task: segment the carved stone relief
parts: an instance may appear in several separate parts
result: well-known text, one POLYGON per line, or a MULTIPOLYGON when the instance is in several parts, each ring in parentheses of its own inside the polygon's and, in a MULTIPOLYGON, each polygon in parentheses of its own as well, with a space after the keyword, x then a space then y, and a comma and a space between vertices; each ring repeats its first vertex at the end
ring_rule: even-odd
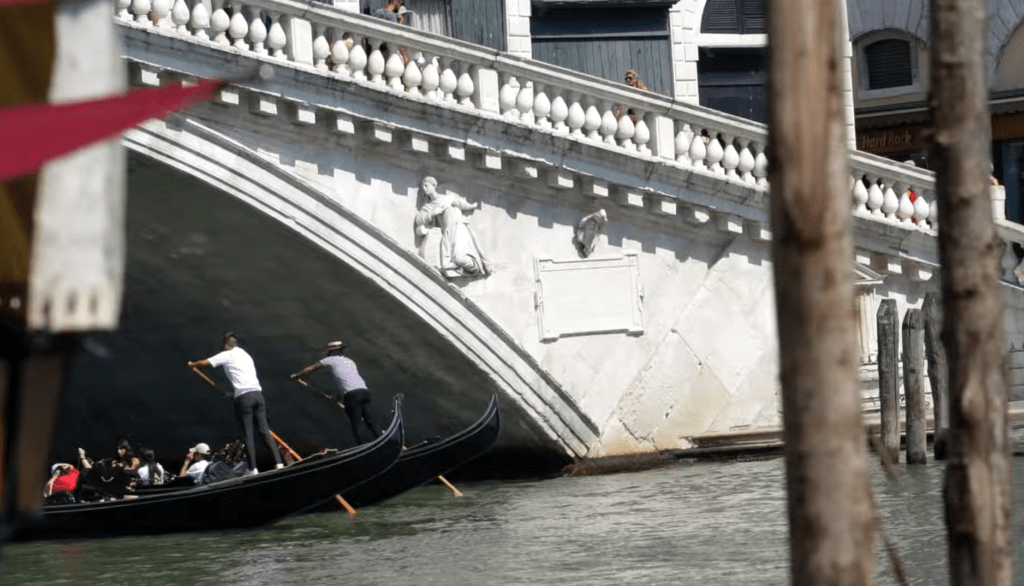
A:
POLYGON ((421 197, 423 202, 415 216, 414 227, 416 236, 422 240, 419 244, 421 257, 448 278, 471 277, 486 277, 492 272, 490 264, 484 255, 475 234, 470 226, 465 214, 481 207, 479 202, 473 204, 461 196, 451 193, 438 193, 437 180, 431 176, 425 176, 421 182, 421 197))
POLYGON ((589 257, 596 245, 596 238, 607 222, 607 216, 604 209, 602 209, 583 217, 579 222, 574 232, 573 243, 580 257, 585 258, 589 257))
POLYGON ((634 251, 621 256, 566 260, 536 259, 536 302, 541 340, 551 340, 567 335, 623 331, 633 334, 643 334, 643 288, 640 280, 638 256, 634 251))

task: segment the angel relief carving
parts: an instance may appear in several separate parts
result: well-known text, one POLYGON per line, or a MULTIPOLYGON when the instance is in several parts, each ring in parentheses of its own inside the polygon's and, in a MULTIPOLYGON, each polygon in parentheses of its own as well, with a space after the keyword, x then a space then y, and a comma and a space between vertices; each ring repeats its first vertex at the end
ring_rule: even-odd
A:
POLYGON ((490 264, 484 255, 475 234, 470 226, 465 214, 481 207, 479 202, 473 204, 461 196, 449 193, 440 194, 437 190, 437 181, 432 175, 423 178, 420 185, 423 202, 415 217, 415 234, 423 240, 420 244, 421 254, 426 261, 448 278, 467 277, 484 277, 492 273, 490 264))

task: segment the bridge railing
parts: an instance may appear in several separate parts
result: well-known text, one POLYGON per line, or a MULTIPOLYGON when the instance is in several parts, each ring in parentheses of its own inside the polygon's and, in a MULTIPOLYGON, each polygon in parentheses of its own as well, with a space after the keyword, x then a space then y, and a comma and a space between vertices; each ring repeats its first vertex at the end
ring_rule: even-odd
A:
MULTIPOLYGON (((726 189, 714 188, 716 192, 767 192, 767 126, 745 119, 545 63, 514 56, 452 38, 419 31, 378 18, 346 12, 315 1, 277 0, 212 0, 212 12, 199 0, 115 0, 117 16, 131 26, 163 28, 204 43, 260 58, 289 61, 339 79, 379 86, 381 90, 461 109, 471 109, 484 116, 500 116, 508 122, 586 142, 677 167, 706 182, 726 182, 726 189)), ((849 185, 853 215, 931 234, 937 227, 934 173, 857 151, 852 155, 849 185)), ((1000 229, 1005 241, 1022 242, 1024 232, 1004 222, 1000 229)), ((1003 216, 1000 200, 996 215, 1003 216)))

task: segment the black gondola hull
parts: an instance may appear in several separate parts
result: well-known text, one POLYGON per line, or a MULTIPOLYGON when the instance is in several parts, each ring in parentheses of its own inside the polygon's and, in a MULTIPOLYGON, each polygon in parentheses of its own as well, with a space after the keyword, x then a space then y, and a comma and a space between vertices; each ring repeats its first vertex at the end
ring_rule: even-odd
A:
POLYGON ((413 447, 402 452, 395 464, 379 475, 342 493, 343 498, 356 509, 377 504, 401 494, 449 472, 482 454, 496 442, 500 427, 500 419, 498 402, 496 394, 491 399, 483 416, 468 428, 440 442, 413 447))
POLYGON ((24 521, 18 525, 10 539, 14 541, 63 538, 98 537, 259 527, 317 506, 335 495, 381 474, 394 464, 401 452, 403 437, 400 399, 396 397, 394 417, 386 431, 372 442, 339 453, 315 455, 285 468, 251 476, 231 479, 203 486, 145 493, 137 498, 109 501, 46 506, 39 518, 24 521))

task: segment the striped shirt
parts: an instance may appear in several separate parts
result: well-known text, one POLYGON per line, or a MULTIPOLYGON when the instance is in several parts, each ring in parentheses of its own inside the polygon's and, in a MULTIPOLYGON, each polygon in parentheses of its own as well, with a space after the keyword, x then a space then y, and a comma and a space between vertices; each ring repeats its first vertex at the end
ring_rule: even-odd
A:
POLYGON ((367 389, 366 385, 359 373, 354 361, 346 357, 335 355, 329 356, 321 360, 319 363, 329 370, 334 380, 336 385, 343 393, 354 390, 367 389))

